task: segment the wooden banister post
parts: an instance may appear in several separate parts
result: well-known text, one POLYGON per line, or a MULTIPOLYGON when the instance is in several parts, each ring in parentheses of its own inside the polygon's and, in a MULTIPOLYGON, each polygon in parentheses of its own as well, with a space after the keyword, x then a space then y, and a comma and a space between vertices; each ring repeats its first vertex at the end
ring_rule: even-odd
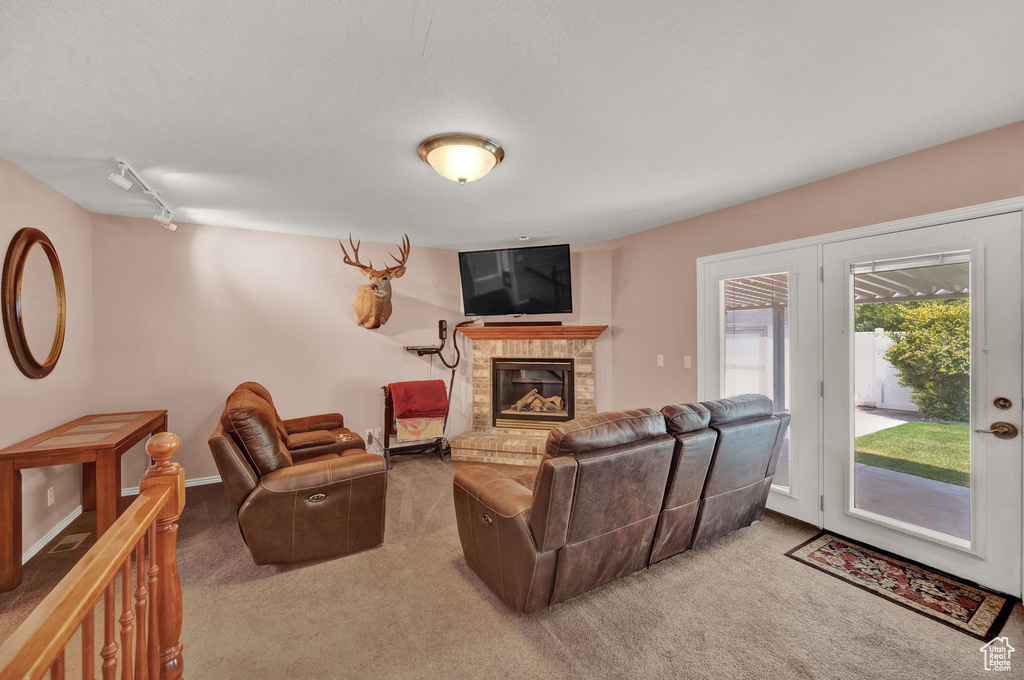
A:
POLYGON ((179 464, 171 460, 181 444, 178 437, 171 433, 155 434, 147 443, 146 450, 153 462, 147 469, 140 483, 140 492, 159 486, 169 486, 172 492, 155 520, 155 545, 151 546, 151 562, 157 566, 159 585, 151 606, 155 608, 158 622, 160 669, 160 676, 149 680, 181 680, 183 672, 182 647, 180 640, 182 624, 182 601, 176 554, 177 520, 182 513, 185 503, 184 471, 179 464))

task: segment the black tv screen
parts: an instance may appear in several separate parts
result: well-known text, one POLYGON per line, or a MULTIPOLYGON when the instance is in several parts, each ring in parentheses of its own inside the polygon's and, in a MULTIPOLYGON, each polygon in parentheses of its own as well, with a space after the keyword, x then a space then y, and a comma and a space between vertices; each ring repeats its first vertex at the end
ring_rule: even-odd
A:
POLYGON ((561 245, 460 252, 459 258, 465 316, 496 316, 500 315, 572 313, 572 296, 569 245, 561 245))

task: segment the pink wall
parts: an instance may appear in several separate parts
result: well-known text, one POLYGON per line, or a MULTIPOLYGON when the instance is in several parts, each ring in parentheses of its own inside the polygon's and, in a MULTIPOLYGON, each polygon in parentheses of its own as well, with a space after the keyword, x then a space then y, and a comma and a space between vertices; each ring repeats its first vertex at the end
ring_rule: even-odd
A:
MULTIPOLYGON (((460 320, 456 253, 414 245, 405 276, 394 282, 394 315, 383 328, 373 331, 355 326, 351 305, 356 287, 367 281, 355 268, 344 265, 337 240, 187 224, 171 234, 151 220, 95 215, 94 250, 98 400, 104 410, 165 408, 169 411, 170 429, 183 439, 179 457, 189 480, 218 474, 207 445, 230 389, 248 379, 267 385, 283 418, 329 412, 343 412, 348 427, 362 434, 366 428, 382 426, 382 384, 393 381, 449 377, 450 373, 438 362, 403 351, 402 346, 435 344, 438 318, 446 318, 451 326, 460 320)), ((141 475, 145 459, 142 447, 125 456, 124 483, 128 487, 141 475)), ((394 245, 363 242, 360 254, 379 262, 394 245)), ((449 429, 453 434, 468 429, 468 419, 455 412, 449 429)), ((461 380, 452 401, 461 400, 461 380)))
MULTIPOLYGON (((53 243, 60 259, 66 284, 67 304, 67 324, 64 348, 58 364, 49 376, 40 380, 28 379, 17 369, 3 340, 0 361, 0 449, 90 412, 94 372, 91 214, 0 157, 0 239, 4 252, 17 231, 24 227, 34 227, 43 231, 53 243)), ((81 464, 27 470, 23 474, 23 550, 27 550, 81 505, 81 464), (55 490, 55 505, 47 507, 46 492, 50 486, 55 490)))
POLYGON ((924 150, 708 214, 612 241, 613 313, 615 337, 612 353, 615 408, 655 406, 697 398, 696 259, 707 255, 749 248, 1024 195, 1024 121, 924 150), (683 355, 692 355, 694 369, 683 369, 683 355), (655 355, 665 355, 665 367, 656 367, 655 355))

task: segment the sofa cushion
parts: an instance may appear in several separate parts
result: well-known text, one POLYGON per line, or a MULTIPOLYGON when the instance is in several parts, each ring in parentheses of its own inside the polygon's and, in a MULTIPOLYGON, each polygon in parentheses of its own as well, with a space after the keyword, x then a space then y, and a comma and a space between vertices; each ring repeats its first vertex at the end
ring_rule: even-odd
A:
POLYGON ((736 421, 750 418, 771 416, 773 412, 773 404, 771 400, 761 395, 753 394, 746 394, 714 401, 701 402, 700 406, 706 408, 710 413, 709 425, 715 427, 736 421))
POLYGON ((666 434, 665 418, 651 407, 632 410, 612 411, 584 416, 575 420, 560 424, 551 431, 546 442, 546 456, 551 458, 566 455, 576 455, 600 449, 606 449, 666 434))
POLYGON ((236 390, 229 398, 221 419, 222 426, 235 440, 243 452, 261 476, 278 469, 291 466, 292 461, 287 449, 278 432, 276 415, 272 406, 265 400, 248 390, 236 390))
POLYGON ((667 422, 667 432, 672 435, 678 435, 703 429, 708 427, 711 415, 709 410, 700 404, 678 404, 663 407, 661 411, 667 422))

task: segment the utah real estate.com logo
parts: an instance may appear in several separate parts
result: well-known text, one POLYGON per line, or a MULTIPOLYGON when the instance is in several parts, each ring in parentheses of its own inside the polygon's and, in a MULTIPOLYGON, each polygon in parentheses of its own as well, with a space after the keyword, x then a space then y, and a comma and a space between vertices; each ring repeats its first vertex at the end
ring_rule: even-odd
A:
POLYGON ((981 647, 980 650, 984 656, 984 671, 1009 671, 1011 667, 1010 655, 1016 650, 1009 644, 1008 637, 998 637, 981 647))

